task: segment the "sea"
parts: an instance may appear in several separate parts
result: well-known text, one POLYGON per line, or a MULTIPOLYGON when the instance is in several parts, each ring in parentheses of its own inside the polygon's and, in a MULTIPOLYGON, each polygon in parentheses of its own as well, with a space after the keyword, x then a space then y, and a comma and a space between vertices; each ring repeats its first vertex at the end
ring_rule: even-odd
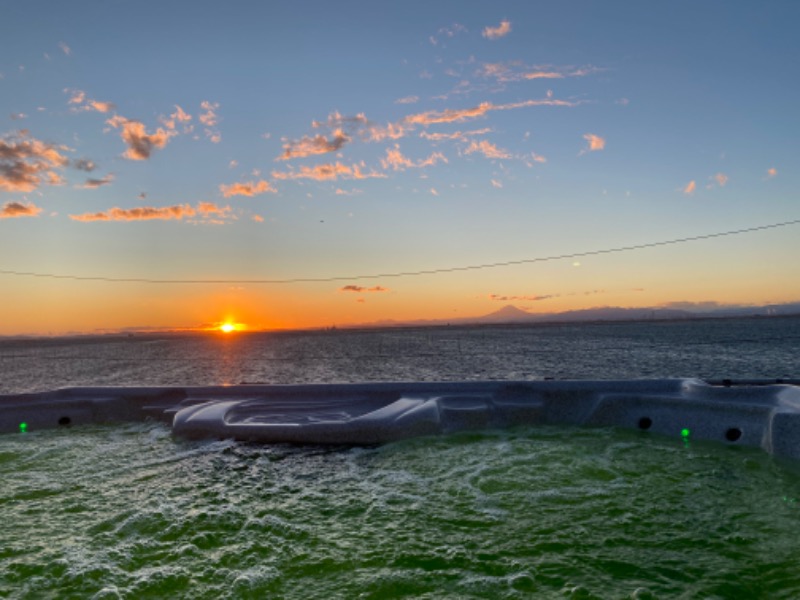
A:
MULTIPOLYGON (((0 598, 796 598, 800 597, 800 466, 755 449, 609 428, 531 427, 467 432, 366 447, 295 446, 178 439, 164 423, 151 422, 74 427, 0 435, 0 598)), ((34 392, 73 386, 188 385, 392 381, 691 378, 713 380, 800 379, 800 316, 672 321, 235 333, 116 335, 37 339, 0 339, 0 393, 34 392)))

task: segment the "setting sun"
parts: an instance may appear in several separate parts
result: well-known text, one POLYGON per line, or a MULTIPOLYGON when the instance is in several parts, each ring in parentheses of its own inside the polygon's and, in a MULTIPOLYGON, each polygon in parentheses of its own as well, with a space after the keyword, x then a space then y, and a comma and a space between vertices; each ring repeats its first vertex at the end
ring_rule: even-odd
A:
POLYGON ((225 332, 223 333, 228 333, 232 332, 236 330, 236 326, 234 324, 230 323, 225 323, 219 326, 220 331, 225 332))

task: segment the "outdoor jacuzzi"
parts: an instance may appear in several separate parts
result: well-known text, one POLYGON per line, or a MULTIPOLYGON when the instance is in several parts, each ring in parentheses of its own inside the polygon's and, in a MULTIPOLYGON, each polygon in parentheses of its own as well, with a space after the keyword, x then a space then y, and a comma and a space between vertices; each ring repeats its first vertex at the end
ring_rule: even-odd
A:
POLYGON ((176 436, 197 439, 231 439, 267 443, 371 445, 419 436, 442 434, 467 430, 543 425, 611 426, 644 430, 659 434, 759 447, 776 456, 800 458, 800 388, 795 381, 706 382, 695 379, 608 381, 517 381, 276 385, 245 385, 202 387, 92 387, 0 396, 0 432, 9 433, 89 424, 154 419, 170 423, 176 436))

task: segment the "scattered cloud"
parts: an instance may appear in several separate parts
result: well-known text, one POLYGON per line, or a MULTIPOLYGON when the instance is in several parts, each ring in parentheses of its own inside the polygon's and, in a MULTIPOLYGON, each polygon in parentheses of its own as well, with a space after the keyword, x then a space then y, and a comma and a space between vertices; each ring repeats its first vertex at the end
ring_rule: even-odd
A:
POLYGON ((487 134, 493 132, 493 129, 489 128, 484 128, 482 129, 467 131, 458 131, 451 133, 430 133, 426 131, 419 132, 420 137, 436 142, 447 140, 458 141, 466 143, 470 137, 487 134))
POLYGON ((28 203, 24 204, 19 202, 6 202, 0 210, 0 219, 26 217, 35 217, 43 210, 32 203, 28 203))
POLYGON ((64 54, 68 56, 71 56, 72 52, 71 48, 64 42, 63 41, 59 43, 59 47, 64 54))
POLYGON ((214 143, 219 143, 221 140, 221 135, 216 128, 218 121, 218 116, 216 111, 219 109, 220 104, 207 101, 201 101, 201 108, 204 112, 198 115, 198 119, 205 127, 205 135, 214 143))
POLYGON ((116 105, 111 102, 88 99, 84 91, 69 88, 65 88, 63 92, 69 94, 68 104, 73 105, 72 110, 76 112, 85 111, 94 111, 102 113, 108 113, 115 109, 116 105))
POLYGON ((408 96, 395 100, 396 105, 397 104, 413 104, 418 102, 420 97, 413 95, 412 96, 408 96))
POLYGON ((267 181, 262 179, 256 182, 237 182, 230 185, 222 184, 218 187, 224 198, 228 198, 237 195, 250 197, 269 192, 274 193, 278 190, 267 181))
POLYGON ((491 179, 491 185, 496 188, 500 189, 503 188, 503 184, 501 181, 493 179, 491 179))
POLYGON ((373 171, 367 171, 363 162, 359 164, 354 164, 349 166, 339 162, 312 166, 304 166, 296 170, 292 169, 283 172, 277 171, 272 171, 272 177, 278 180, 288 180, 309 179, 319 181, 334 181, 340 178, 347 179, 386 178, 385 174, 373 171))
POLYGON ((504 83, 543 79, 562 79, 574 77, 584 77, 601 71, 601 69, 590 65, 581 67, 545 65, 527 65, 519 61, 511 61, 513 62, 485 63, 481 64, 480 68, 476 71, 476 75, 483 78, 492 79, 499 83, 504 83))
POLYGON ((486 158, 493 159, 507 159, 512 158, 511 154, 505 150, 499 148, 487 140, 484 139, 479 142, 473 139, 464 152, 467 154, 471 154, 477 152, 483 154, 486 158))
POLYGON ((384 169, 392 169, 396 171, 401 171, 410 168, 422 168, 435 165, 438 162, 448 163, 447 158, 439 152, 434 152, 427 158, 415 162, 402 154, 397 144, 395 147, 386 149, 387 154, 386 158, 380 160, 384 169))
POLYGON ((511 22, 507 20, 502 20, 499 26, 495 27, 488 26, 483 29, 482 34, 486 39, 493 40, 498 39, 508 35, 511 31, 511 22))
POLYGON ((128 221, 151 220, 181 220, 187 217, 194 217, 198 212, 188 204, 156 208, 147 206, 124 209, 115 207, 107 211, 94 213, 87 213, 80 215, 69 215, 72 220, 83 222, 102 221, 128 221))
POLYGON ((429 38, 429 42, 433 45, 438 45, 442 37, 451 38, 460 33, 466 33, 469 31, 465 26, 455 23, 449 27, 443 27, 438 30, 436 35, 431 35, 429 38))
POLYGON ((264 222, 264 218, 261 216, 257 214, 255 214, 250 218, 254 221, 259 223, 264 222))
POLYGON ((139 221, 162 220, 180 220, 191 219, 199 215, 208 223, 214 224, 223 222, 219 219, 230 218, 232 210, 230 206, 219 206, 211 202, 200 202, 194 207, 188 204, 184 204, 162 207, 145 206, 126 209, 115 207, 103 212, 89 213, 78 215, 70 215, 70 219, 81 222, 110 221, 139 221))
POLYGON ((516 295, 510 296, 506 295, 490 294, 488 298, 492 301, 506 302, 515 301, 539 301, 557 297, 559 295, 516 295))
POLYGON ((769 168, 767 171, 767 178, 771 178, 775 177, 778 173, 777 169, 773 167, 774 168, 769 168))
POLYGON ((330 140, 321 134, 312 137, 306 136, 298 140, 292 141, 288 141, 284 145, 284 152, 277 160, 289 160, 295 158, 329 153, 339 151, 351 138, 345 134, 342 130, 337 130, 330 140))
POLYGON ((347 285, 342 287, 337 291, 342 292, 365 293, 378 293, 389 292, 390 290, 381 286, 376 286, 369 288, 364 287, 355 285, 347 285))
POLYGON ((9 115, 11 120, 20 120, 25 119, 29 116, 27 114, 23 113, 19 112, 21 113, 13 113, 9 115))
POLYGON ((85 181, 85 183, 77 187, 83 189, 95 189, 109 184, 113 182, 114 178, 114 174, 109 174, 104 177, 99 179, 95 178, 90 178, 85 181))
POLYGON ((692 179, 682 190, 685 195, 691 195, 695 192, 696 188, 696 182, 692 179))
POLYGON ((77 159, 70 162, 71 166, 76 169, 87 172, 91 172, 95 170, 97 166, 94 162, 88 159, 84 158, 85 159, 77 159))
POLYGON ((726 175, 722 173, 718 173, 713 176, 713 178, 717 183, 720 187, 724 187, 727 183, 729 179, 730 178, 726 175))
POLYGON ((56 186, 64 182, 57 170, 67 166, 70 161, 61 153, 66 149, 62 146, 56 146, 39 140, 30 136, 27 131, 23 130, 0 138, 0 189, 10 192, 31 192, 44 184, 56 186))
POLYGON ((437 189, 432 187, 429 191, 430 191, 431 194, 435 196, 439 196, 440 195, 437 189))
POLYGON ((158 128, 153 134, 147 134, 144 124, 139 121, 116 115, 105 121, 107 124, 120 130, 121 139, 129 146, 123 156, 131 160, 145 160, 149 158, 154 150, 164 148, 171 137, 177 134, 173 131, 158 128))
POLYGON ((175 105, 175 113, 170 114, 168 118, 164 117, 161 118, 161 122, 170 130, 175 130, 179 124, 183 125, 183 133, 190 133, 193 131, 193 127, 190 123, 192 119, 192 116, 184 111, 179 105, 175 105))
POLYGON ((495 104, 491 102, 483 102, 477 106, 464 109, 447 109, 440 111, 429 111, 408 116, 403 120, 408 123, 426 126, 439 123, 461 122, 480 117, 492 111, 507 110, 537 106, 558 106, 573 107, 579 105, 581 101, 572 101, 560 100, 549 97, 545 99, 535 100, 533 99, 519 102, 504 104, 495 104))
POLYGON ((339 188, 335 189, 335 195, 342 196, 353 196, 358 195, 363 193, 363 190, 358 189, 346 190, 339 188))
POLYGON ((587 147, 580 151, 580 155, 588 152, 597 151, 603 150, 605 148, 606 140, 603 138, 594 134, 588 133, 582 137, 588 142, 587 147))

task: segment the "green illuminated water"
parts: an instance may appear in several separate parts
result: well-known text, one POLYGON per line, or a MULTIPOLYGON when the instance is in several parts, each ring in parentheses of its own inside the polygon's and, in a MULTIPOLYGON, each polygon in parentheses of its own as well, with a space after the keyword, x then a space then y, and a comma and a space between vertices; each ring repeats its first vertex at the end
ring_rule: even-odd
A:
POLYGON ((22 433, 0 437, 0 597, 25 598, 69 597, 302 598, 514 598, 537 597, 612 598, 791 598, 800 596, 800 504, 800 473, 759 451, 607 429, 534 428, 419 439, 373 448, 325 449, 174 440, 163 425, 141 424, 22 433))

